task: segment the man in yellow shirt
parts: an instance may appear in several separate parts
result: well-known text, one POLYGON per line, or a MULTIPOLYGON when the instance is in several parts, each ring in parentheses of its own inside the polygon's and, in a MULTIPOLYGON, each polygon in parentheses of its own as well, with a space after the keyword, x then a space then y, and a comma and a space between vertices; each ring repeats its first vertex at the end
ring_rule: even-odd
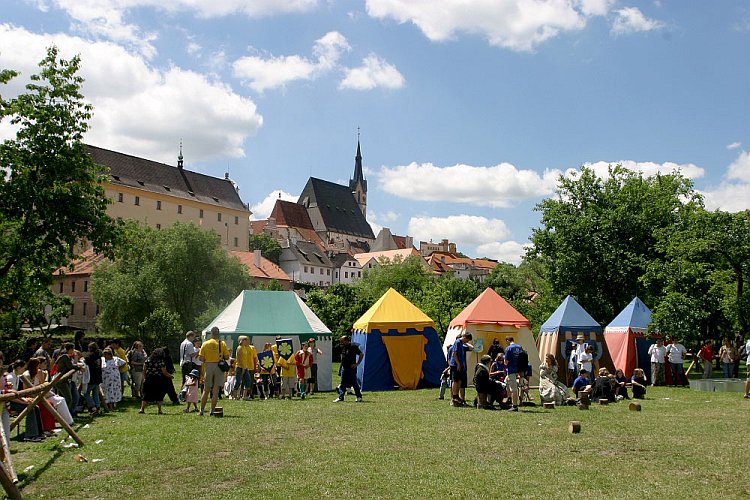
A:
POLYGON ((127 356, 126 351, 122 348, 120 339, 113 339, 111 342, 111 346, 114 355, 126 361, 126 363, 119 367, 122 389, 123 396, 124 398, 125 387, 129 379, 129 370, 130 368, 127 362, 127 356))
POLYGON ((211 415, 213 415, 218 401, 219 392, 224 384, 224 373, 219 369, 218 364, 221 359, 225 360, 230 357, 230 353, 225 343, 219 337, 219 328, 213 327, 210 333, 210 338, 201 347, 199 354, 199 358, 202 362, 204 367, 204 389, 201 401, 201 407, 198 415, 203 417, 205 406, 207 401, 209 390, 212 394, 211 401, 211 415))
POLYGON ((244 393, 244 399, 248 400, 253 399, 253 377, 259 366, 258 360, 257 351, 254 345, 250 343, 249 337, 243 335, 238 338, 239 344, 236 350, 235 363, 235 384, 233 388, 232 395, 233 399, 243 399, 244 393))

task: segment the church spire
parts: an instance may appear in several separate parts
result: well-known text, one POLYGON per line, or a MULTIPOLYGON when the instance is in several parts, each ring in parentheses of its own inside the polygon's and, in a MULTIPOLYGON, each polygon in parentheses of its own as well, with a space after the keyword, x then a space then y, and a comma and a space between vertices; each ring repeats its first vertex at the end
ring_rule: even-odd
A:
POLYGON ((183 161, 182 144, 182 140, 181 138, 180 142, 178 160, 178 168, 181 169, 183 168, 183 161))
POLYGON ((350 179, 349 186, 364 216, 366 213, 367 182, 363 173, 361 149, 359 137, 360 133, 358 127, 358 136, 357 149, 355 159, 355 165, 353 178, 350 179))

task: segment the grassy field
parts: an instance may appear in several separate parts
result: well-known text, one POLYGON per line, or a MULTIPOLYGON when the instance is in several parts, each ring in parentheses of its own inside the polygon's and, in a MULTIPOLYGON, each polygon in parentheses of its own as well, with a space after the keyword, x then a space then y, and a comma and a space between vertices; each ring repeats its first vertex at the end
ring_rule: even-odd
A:
POLYGON ((182 412, 182 407, 165 405, 165 415, 157 415, 155 406, 139 416, 136 402, 128 399, 120 410, 94 418, 82 417, 76 425, 86 447, 65 449, 60 442, 65 435, 36 444, 12 440, 13 458, 23 494, 30 498, 205 498, 217 495, 226 498, 351 497, 481 497, 686 498, 690 496, 736 498, 749 496, 746 435, 750 421, 750 400, 741 399, 741 394, 697 392, 688 389, 650 388, 641 412, 629 412, 627 401, 582 411, 570 406, 551 410, 527 407, 517 414, 452 407, 437 398, 438 390, 366 393, 364 402, 332 403, 333 393, 317 394, 304 401, 222 401, 225 418, 200 417, 182 412), (580 420, 583 431, 575 435, 568 432, 569 421, 580 420), (79 452, 89 460, 82 464, 74 459, 79 452))

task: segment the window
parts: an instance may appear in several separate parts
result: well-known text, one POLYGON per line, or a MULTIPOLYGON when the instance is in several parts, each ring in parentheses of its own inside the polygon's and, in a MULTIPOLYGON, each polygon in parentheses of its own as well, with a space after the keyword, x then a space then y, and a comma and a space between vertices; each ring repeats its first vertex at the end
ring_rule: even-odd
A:
POLYGON ((95 310, 95 315, 98 315, 99 313, 99 306, 97 303, 95 310))
POLYGON ((238 247, 239 246, 238 243, 238 237, 234 237, 234 247, 238 247))
POLYGON ((139 196, 135 196, 134 203, 134 205, 139 206, 140 204, 140 200, 139 196))
POLYGON ((71 283, 71 293, 75 293, 76 289, 76 283, 77 282, 73 281, 71 283))
POLYGON ((84 290, 82 291, 87 292, 88 292, 88 282, 86 279, 84 282, 84 290))
POLYGON ((323 275, 324 270, 321 266, 320 271, 320 275, 323 275))
POLYGON ((182 214, 182 205, 178 205, 177 209, 177 213, 180 214, 182 214))
POLYGON ((331 273, 330 270, 330 269, 325 270, 328 272, 326 273, 329 277, 331 273))
POLYGON ((203 219, 202 218, 204 217, 204 213, 203 209, 200 209, 199 212, 199 218, 203 219))
POLYGON ((218 215, 218 222, 221 222, 222 220, 222 213, 219 212, 217 215, 218 215))
POLYGON ((237 225, 238 225, 239 219, 238 215, 237 217, 236 215, 234 219, 234 224, 237 225))
POLYGON ((315 268, 312 266, 310 266, 310 273, 313 274, 315 273, 315 268))
POLYGON ((60 282, 59 285, 59 293, 63 293, 63 282, 60 282))
POLYGON ((71 304, 70 315, 73 316, 75 315, 75 303, 73 303, 71 304))
POLYGON ((335 278, 338 278, 339 276, 339 271, 336 271, 334 275, 335 278))
POLYGON ((357 277, 361 277, 361 271, 358 271, 357 273, 357 277))
POLYGON ((156 208, 157 210, 161 210, 161 200, 157 200, 156 203, 156 208))
POLYGON ((304 272, 307 273, 308 271, 308 267, 306 266, 304 266, 304 272))
POLYGON ((344 276, 344 278, 348 278, 349 276, 349 275, 348 271, 345 271, 344 276))
POLYGON ((122 203, 124 199, 124 197, 123 193, 118 193, 118 202, 122 203))
POLYGON ((85 301, 82 305, 83 311, 82 309, 82 314, 85 318, 87 315, 87 304, 85 301))

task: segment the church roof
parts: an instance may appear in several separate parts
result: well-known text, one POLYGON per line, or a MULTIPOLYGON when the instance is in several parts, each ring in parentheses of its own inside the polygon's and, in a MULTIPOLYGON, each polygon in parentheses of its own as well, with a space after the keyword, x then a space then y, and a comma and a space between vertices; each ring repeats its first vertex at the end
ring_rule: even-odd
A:
POLYGON ((211 205, 249 212, 231 181, 187 170, 170 165, 93 146, 87 144, 87 150, 96 163, 104 165, 110 169, 108 182, 113 185, 127 186, 161 195, 170 195, 193 200, 211 205))
POLYGON ((370 239, 375 239, 372 229, 363 214, 349 187, 312 177, 308 181, 299 198, 298 203, 309 209, 318 208, 323 224, 328 231, 357 236, 370 239))
POLYGON ((305 207, 297 203, 278 199, 276 202, 273 210, 270 216, 275 219, 277 225, 293 227, 297 228, 314 229, 308 213, 305 207))

